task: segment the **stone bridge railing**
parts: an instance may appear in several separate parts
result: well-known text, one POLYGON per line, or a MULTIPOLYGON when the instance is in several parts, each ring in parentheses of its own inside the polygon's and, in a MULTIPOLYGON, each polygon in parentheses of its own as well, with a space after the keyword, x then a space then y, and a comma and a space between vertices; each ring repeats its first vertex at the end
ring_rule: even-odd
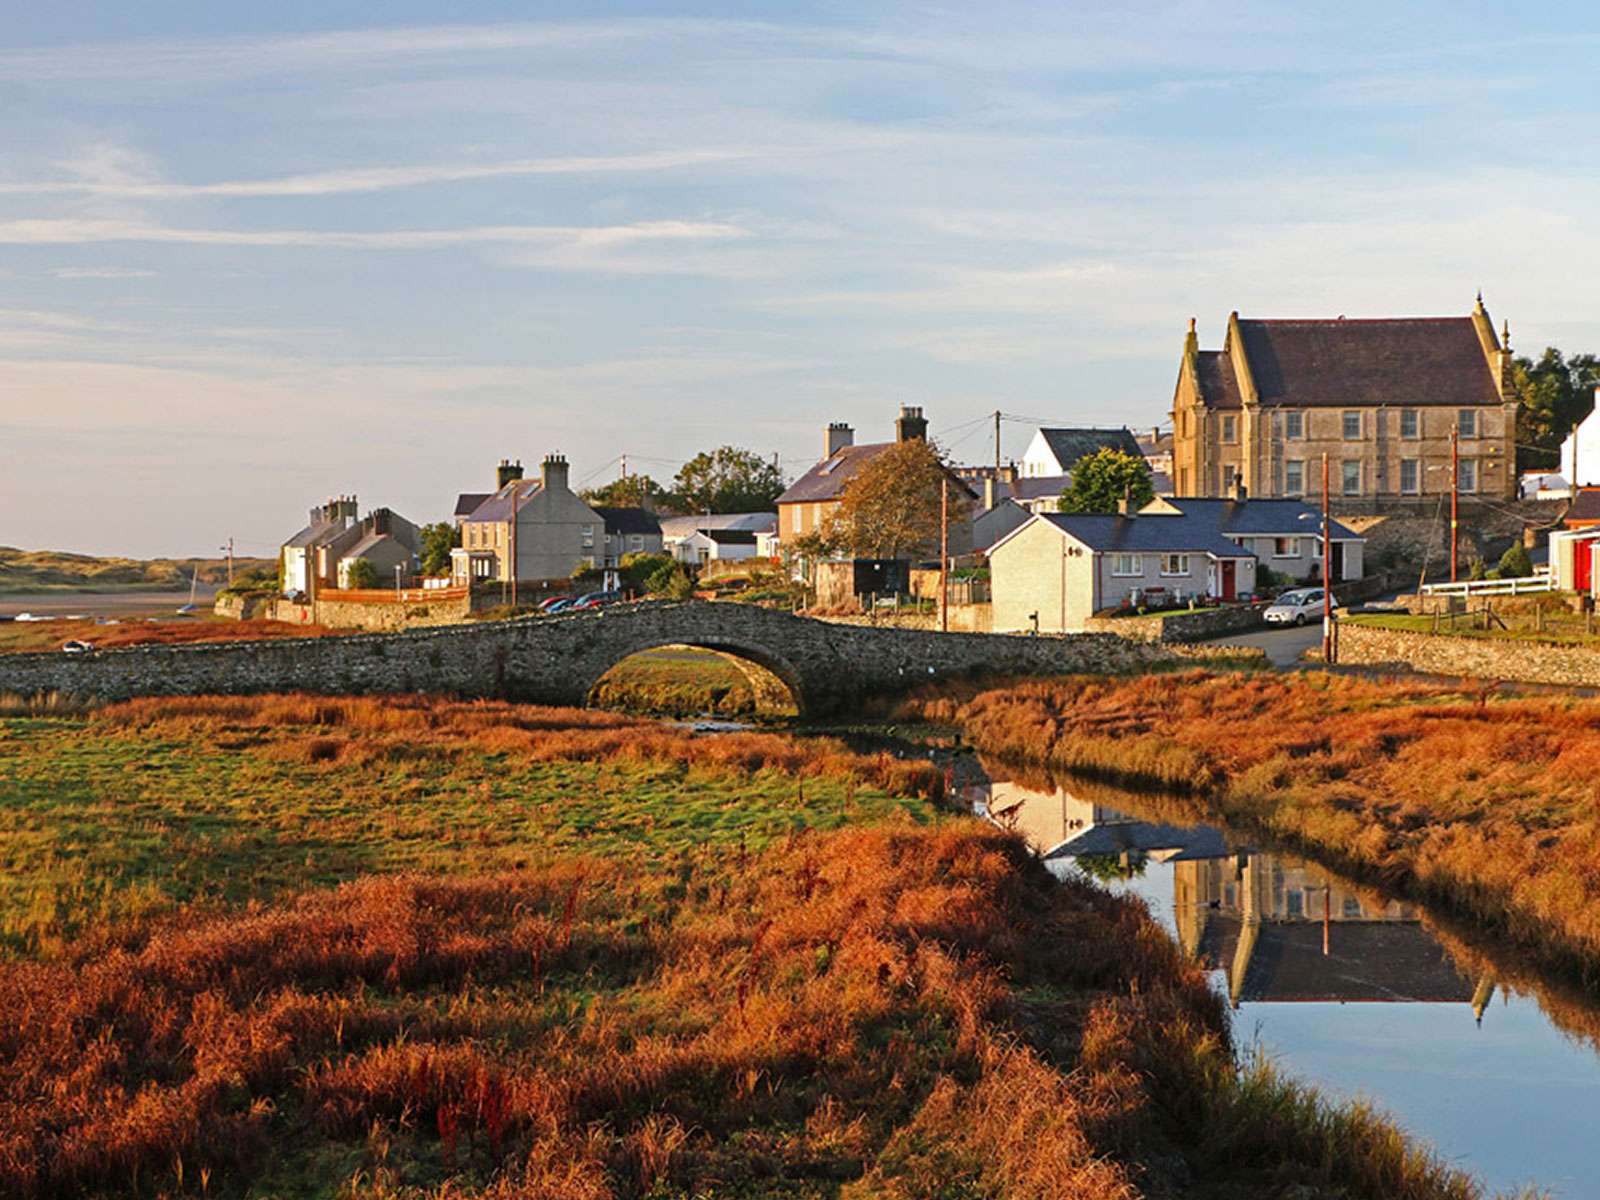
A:
POLYGON ((42 653, 0 655, 0 692, 32 696, 51 692, 110 700, 161 694, 252 693, 301 690, 326 693, 435 692, 581 706, 604 674, 624 657, 660 646, 682 644, 713 650, 782 684, 806 715, 848 711, 869 695, 899 691, 918 682, 981 671, 1003 675, 1122 671, 1175 660, 1172 651, 1103 634, 1056 637, 946 633, 839 625, 736 603, 643 602, 576 614, 455 625, 384 634, 131 648, 74 654, 42 653))

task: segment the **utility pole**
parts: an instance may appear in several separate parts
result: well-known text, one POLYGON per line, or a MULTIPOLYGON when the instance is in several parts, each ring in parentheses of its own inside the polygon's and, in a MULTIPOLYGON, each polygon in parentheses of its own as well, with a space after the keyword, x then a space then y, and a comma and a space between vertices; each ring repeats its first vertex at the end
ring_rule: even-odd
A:
POLYGON ((621 479, 625 481, 628 477, 627 466, 627 457, 625 453, 620 456, 621 466, 621 479))
POLYGON ((517 584, 518 580, 517 540, 518 524, 518 484, 514 480, 511 486, 511 502, 510 525, 508 537, 510 562, 510 603, 514 611, 518 602, 517 584))
POLYGON ((996 492, 998 497, 998 487, 1000 482, 1001 460, 1001 427, 1002 413, 997 409, 994 413, 995 431, 995 470, 996 492))
POLYGON ((1323 508, 1322 518, 1323 586, 1324 595, 1323 608, 1323 660, 1325 665, 1332 664, 1333 648, 1332 603, 1332 580, 1330 576, 1331 554, 1331 541, 1328 456, 1325 451, 1322 456, 1322 486, 1323 508))
POLYGON ((234 583, 234 539, 230 536, 225 547, 221 547, 226 551, 227 558, 228 577, 228 587, 231 589, 234 583))
POLYGON ((1458 441, 1459 420, 1451 432, 1451 508, 1450 531, 1450 579, 1453 584, 1458 581, 1458 516, 1459 470, 1458 441))
POLYGON ((948 632, 948 517, 949 513, 948 498, 948 477, 941 479, 941 554, 940 577, 940 596, 939 603, 941 632, 948 632))

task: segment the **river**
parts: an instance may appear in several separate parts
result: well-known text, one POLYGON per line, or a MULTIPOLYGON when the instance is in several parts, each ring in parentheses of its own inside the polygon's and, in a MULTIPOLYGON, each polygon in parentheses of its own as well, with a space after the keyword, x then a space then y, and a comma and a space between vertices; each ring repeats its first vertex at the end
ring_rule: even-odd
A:
POLYGON ((1188 823, 1175 803, 1086 782, 1023 785, 992 769, 969 776, 965 795, 977 812, 1023 833, 1055 874, 1089 873, 1114 890, 1135 893, 1230 1002, 1240 1053, 1264 1052, 1286 1072, 1339 1099, 1364 1099, 1494 1190, 1514 1193, 1532 1182, 1562 1200, 1600 1197, 1600 1003, 1501 963, 1459 930, 1447 931, 1426 912, 1215 826, 1188 823))

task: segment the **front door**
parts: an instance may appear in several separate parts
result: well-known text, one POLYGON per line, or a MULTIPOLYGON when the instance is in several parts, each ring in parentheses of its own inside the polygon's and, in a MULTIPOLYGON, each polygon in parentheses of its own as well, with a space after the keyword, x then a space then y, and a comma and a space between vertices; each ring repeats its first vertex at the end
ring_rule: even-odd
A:
POLYGON ((1345 547, 1342 542, 1334 541, 1331 545, 1330 577, 1327 582, 1331 584, 1344 580, 1345 576, 1343 565, 1345 547))
POLYGON ((1236 563, 1232 560, 1223 560, 1221 564, 1221 598, 1225 601, 1230 601, 1236 598, 1236 563))

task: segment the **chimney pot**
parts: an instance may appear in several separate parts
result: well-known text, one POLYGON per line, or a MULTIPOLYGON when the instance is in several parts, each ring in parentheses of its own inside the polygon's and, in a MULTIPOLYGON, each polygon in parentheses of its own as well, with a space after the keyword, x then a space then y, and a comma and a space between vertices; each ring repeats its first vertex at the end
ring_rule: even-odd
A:
POLYGON ((927 424, 920 406, 908 406, 902 405, 900 418, 896 421, 897 441, 926 440, 927 424))
POLYGON ((828 425, 825 431, 825 448, 824 459, 830 458, 843 448, 853 445, 853 430, 849 424, 841 422, 833 422, 828 425))

